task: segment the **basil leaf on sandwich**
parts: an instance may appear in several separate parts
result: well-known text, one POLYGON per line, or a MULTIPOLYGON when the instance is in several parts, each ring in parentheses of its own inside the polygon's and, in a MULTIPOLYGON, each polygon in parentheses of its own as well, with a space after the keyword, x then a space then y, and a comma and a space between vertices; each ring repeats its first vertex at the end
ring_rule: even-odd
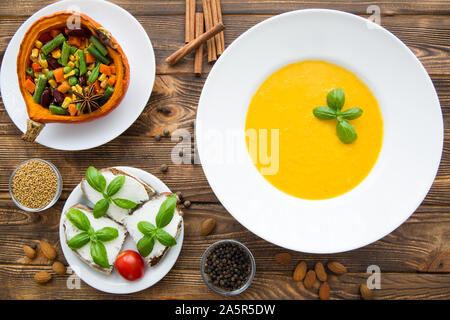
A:
POLYGON ((165 230, 161 229, 157 229, 156 232, 156 239, 162 244, 167 247, 171 247, 175 245, 176 245, 176 240, 168 233, 165 230))
POLYGON ((148 236, 154 236, 156 233, 157 228, 151 223, 146 221, 140 221, 137 226, 139 231, 148 236))
POLYGON ((104 268, 110 268, 110 265, 108 261, 106 249, 104 245, 101 241, 92 241, 91 244, 90 252, 93 260, 96 264, 104 268))
POLYGON ((95 168, 95 167, 91 166, 87 168, 86 175, 86 179, 90 186, 96 190, 97 191, 101 193, 105 190, 106 184, 106 180, 102 174, 95 168))
POLYGON ((90 241, 90 237, 88 233, 89 232, 83 232, 78 234, 69 240, 67 243, 70 249, 79 249, 86 245, 90 241))
POLYGON ((105 215, 109 207, 109 199, 101 199, 94 205, 93 214, 95 218, 99 218, 105 215))
POLYGON ((130 200, 126 199, 124 199, 117 198, 111 200, 119 207, 125 209, 132 209, 136 207, 137 205, 138 204, 130 200))
POLYGON ((67 213, 66 215, 69 221, 76 227, 81 230, 85 231, 89 231, 90 226, 90 222, 89 220, 84 213, 77 209, 70 209, 67 213))
POLYGON ((160 208, 156 217, 156 227, 159 228, 163 228, 169 224, 173 217, 175 211, 177 200, 176 195, 171 195, 163 202, 160 208))
POLYGON ((110 227, 105 227, 101 229, 96 231, 95 234, 98 240, 105 242, 113 240, 117 238, 118 236, 118 230, 114 228, 110 227))
POLYGON ((155 240, 154 241, 154 236, 148 236, 146 235, 140 239, 137 244, 137 248, 141 256, 146 257, 152 252, 154 246, 155 240))
POLYGON ((125 177, 124 175, 120 175, 115 178, 108 184, 106 192, 107 196, 111 197, 112 196, 114 195, 121 189, 125 182, 125 177))

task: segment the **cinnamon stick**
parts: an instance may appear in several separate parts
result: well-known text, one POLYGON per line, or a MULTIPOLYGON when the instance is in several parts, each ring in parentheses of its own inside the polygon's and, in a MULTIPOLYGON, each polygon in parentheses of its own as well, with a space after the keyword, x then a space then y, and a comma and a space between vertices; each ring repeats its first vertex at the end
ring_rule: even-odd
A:
MULTIPOLYGON (((221 0, 214 0, 216 3, 218 19, 218 22, 223 23, 222 11, 221 6, 221 0)), ((220 54, 225 50, 224 32, 219 33, 219 34, 221 45, 222 52, 220 54)))
POLYGON ((185 42, 187 43, 191 41, 195 38, 195 9, 196 1, 194 0, 186 0, 185 22, 185 42))
MULTIPOLYGON (((218 17, 218 13, 217 2, 214 0, 210 0, 211 2, 211 11, 212 21, 214 25, 218 23, 219 22, 218 17)), ((222 54, 223 50, 221 47, 221 43, 220 36, 218 33, 214 38, 216 47, 216 51, 217 55, 218 55, 222 54)))
MULTIPOLYGON (((205 21, 205 27, 206 31, 210 30, 213 26, 211 7, 211 0, 202 0, 203 10, 205 21)), ((217 55, 216 51, 215 40, 211 39, 212 40, 208 40, 207 44, 208 58, 208 62, 211 62, 217 60, 217 55)))
MULTIPOLYGON (((198 76, 200 76, 202 72, 203 59, 203 44, 201 44, 196 50, 195 54, 194 65, 194 73, 198 76)), ((204 17, 203 13, 200 12, 195 14, 195 38, 197 38, 203 33, 204 29, 204 17)))
POLYGON ((212 38, 217 34, 225 29, 224 25, 221 23, 219 23, 211 29, 203 33, 197 38, 186 44, 171 55, 165 60, 169 65, 173 65, 186 55, 196 49, 202 44, 208 40, 212 38))

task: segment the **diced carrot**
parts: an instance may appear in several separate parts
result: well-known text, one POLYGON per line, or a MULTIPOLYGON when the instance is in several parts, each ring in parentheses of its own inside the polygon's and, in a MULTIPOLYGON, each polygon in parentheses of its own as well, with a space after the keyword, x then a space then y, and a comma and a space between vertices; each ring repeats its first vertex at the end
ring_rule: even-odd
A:
POLYGON ((108 85, 112 86, 114 85, 116 81, 116 77, 115 75, 111 75, 109 78, 107 84, 108 82, 108 85))
POLYGON ((111 74, 116 74, 116 70, 115 65, 111 65, 110 67, 109 65, 111 72, 111 74))
POLYGON ((32 77, 28 75, 26 75, 26 79, 29 79, 30 81, 34 81, 32 77))
POLYGON ((70 36, 69 35, 68 43, 73 46, 80 47, 81 43, 81 39, 80 37, 70 36))
POLYGON ((110 74, 111 76, 111 72, 110 67, 104 64, 100 64, 100 73, 103 73, 109 76, 110 74))
POLYGON ((50 34, 51 33, 45 32, 47 33, 43 33, 39 38, 39 42, 40 41, 44 44, 50 41, 51 39, 52 41, 52 38, 50 34))
POLYGON ((57 35, 61 33, 61 30, 57 29, 52 29, 50 32, 50 36, 53 38, 57 36, 57 35))
POLYGON ((66 93, 70 88, 69 82, 65 81, 63 82, 58 86, 57 90, 61 92, 62 93, 66 93))
POLYGON ((68 110, 71 116, 75 116, 77 112, 77 108, 76 104, 69 104, 68 110))
POLYGON ((64 72, 63 68, 58 68, 56 69, 55 69, 53 73, 54 77, 57 82, 63 82, 64 80, 64 72))
POLYGON ((80 49, 84 49, 86 48, 86 44, 85 39, 86 38, 80 37, 80 45, 77 47, 80 49))
POLYGON ((85 53, 85 59, 87 64, 90 64, 95 62, 96 61, 95 57, 91 54, 89 53, 85 53))
POLYGON ((24 86, 31 94, 35 92, 34 91, 36 86, 34 82, 32 80, 28 79, 27 79, 24 84, 24 86))
POLYGON ((97 93, 99 94, 103 94, 105 91, 105 89, 101 88, 100 87, 100 91, 99 89, 97 93))
POLYGON ((100 89, 100 84, 98 80, 97 79, 94 83, 95 89, 97 93, 100 89))
POLYGON ((38 72, 42 71, 42 66, 38 63, 32 63, 32 67, 34 72, 38 72))

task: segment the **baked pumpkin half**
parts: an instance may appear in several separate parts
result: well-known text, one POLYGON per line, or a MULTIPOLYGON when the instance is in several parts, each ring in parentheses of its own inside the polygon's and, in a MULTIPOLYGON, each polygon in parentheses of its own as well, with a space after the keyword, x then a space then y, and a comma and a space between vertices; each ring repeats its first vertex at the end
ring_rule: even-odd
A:
POLYGON ((25 34, 20 46, 17 61, 17 69, 20 91, 25 101, 29 118, 23 140, 34 141, 46 123, 80 123, 94 120, 107 114, 117 107, 125 95, 128 88, 130 75, 128 61, 122 49, 113 36, 98 23, 86 15, 72 11, 61 11, 41 18, 34 23, 25 34))

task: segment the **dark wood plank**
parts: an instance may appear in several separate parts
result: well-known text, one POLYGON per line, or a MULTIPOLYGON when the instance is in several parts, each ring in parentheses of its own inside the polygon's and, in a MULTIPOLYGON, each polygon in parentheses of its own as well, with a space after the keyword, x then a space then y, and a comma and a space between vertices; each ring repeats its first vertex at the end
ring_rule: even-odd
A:
MULTIPOLYGON (((421 16, 412 17, 408 16, 382 17, 381 24, 405 42, 419 58, 429 73, 434 75, 445 74, 450 75, 450 16, 421 16)), ((150 37, 155 51, 157 63, 157 74, 171 74, 188 73, 193 74, 193 54, 188 55, 173 67, 168 66, 164 59, 184 44, 184 16, 137 16, 138 21, 143 25, 150 37)), ((270 17, 266 15, 259 16, 239 15, 224 15, 224 22, 226 27, 225 34, 226 45, 228 45, 241 34, 253 25, 270 17)), ((26 17, 3 17, 2 22, 2 28, 0 32, 0 58, 2 59, 8 43, 15 31, 24 21, 26 17)), ((212 68, 205 58, 203 71, 207 73, 212 68)))
MULTIPOLYGON (((275 299, 294 299, 298 300, 311 299, 318 299, 318 280, 310 290, 305 289, 302 283, 293 281, 289 272, 273 272, 257 273, 251 286, 242 294, 232 297, 225 297, 212 293, 203 282, 199 273, 183 269, 177 261, 173 269, 158 283, 152 287, 138 293, 127 295, 114 295, 104 293, 90 287, 81 281, 79 289, 68 289, 68 283, 73 288, 76 280, 67 276, 54 276, 48 284, 40 285, 34 283, 32 279, 35 273, 44 270, 51 272, 51 267, 0 265, 0 279, 2 286, 0 293, 0 299, 86 299, 90 300, 109 299, 195 299, 203 300, 220 299, 252 299, 256 300, 275 299)), ((374 290, 374 299, 450 299, 450 294, 448 288, 450 284, 450 274, 433 274, 385 273, 381 276, 381 290, 374 290)), ((331 289, 330 299, 360 299, 359 286, 367 281, 368 273, 349 273, 341 276, 330 276, 328 281, 331 289)))
MULTIPOLYGON (((371 1, 340 0, 330 1, 320 1, 286 0, 249 0, 245 1, 235 0, 222 0, 222 9, 225 14, 267 14, 280 13, 297 9, 314 8, 323 8, 341 10, 359 14, 365 14, 369 5, 375 4, 371 1)), ((411 1, 403 0, 399 1, 387 0, 384 0, 375 2, 380 8, 382 14, 448 14, 450 11, 448 4, 445 0, 423 1, 411 1)), ((151 15, 160 14, 183 14, 185 10, 184 0, 155 0, 149 1, 139 0, 111 0, 133 14, 151 15)), ((24 0, 16 0, 14 7, 6 1, 0 2, 0 15, 30 15, 44 6, 55 2, 51 0, 44 0, 32 2, 24 0)), ((197 10, 201 10, 200 1, 197 1, 197 10)))
MULTIPOLYGON (((376 242, 363 248, 330 256, 308 254, 297 252, 291 252, 294 261, 288 265, 282 265, 275 262, 273 257, 277 253, 287 251, 277 246, 269 243, 250 232, 240 224, 219 204, 211 204, 195 203, 189 208, 185 209, 185 237, 182 251, 177 264, 184 270, 190 270, 194 273, 198 272, 198 263, 203 251, 212 243, 221 239, 233 238, 246 244, 252 251, 256 259, 258 272, 285 272, 290 274, 298 261, 305 260, 311 268, 317 260, 325 263, 332 259, 342 262, 350 272, 365 273, 368 266, 374 264, 379 266, 383 272, 450 272, 450 264, 446 263, 446 254, 450 254, 450 248, 448 244, 450 240, 450 209, 446 207, 423 206, 406 222, 391 234, 376 242), (211 235, 205 238, 200 235, 200 228, 202 221, 207 218, 214 218, 217 222, 216 227, 211 235)), ((30 264, 45 265, 49 263, 45 260, 39 259, 32 261, 24 257, 22 245, 37 245, 39 240, 46 239, 57 247, 59 259, 64 260, 59 244, 59 220, 64 201, 60 201, 52 208, 40 214, 33 214, 24 212, 16 208, 9 199, 0 200, 0 262, 6 264, 30 264)))

